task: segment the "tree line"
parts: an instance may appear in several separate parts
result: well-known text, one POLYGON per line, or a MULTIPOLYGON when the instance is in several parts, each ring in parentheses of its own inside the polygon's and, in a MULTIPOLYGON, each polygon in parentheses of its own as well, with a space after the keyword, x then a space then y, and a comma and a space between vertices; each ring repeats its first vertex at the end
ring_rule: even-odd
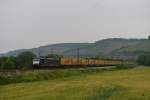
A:
POLYGON ((15 57, 14 56, 6 57, 0 57, 0 70, 8 70, 21 69, 19 70, 24 69, 30 69, 32 66, 32 61, 34 57, 35 59, 36 55, 31 52, 24 52, 22 53, 21 53, 15 57))
POLYGON ((149 66, 150 66, 150 53, 146 53, 144 54, 139 56, 137 60, 138 63, 142 65, 149 66))

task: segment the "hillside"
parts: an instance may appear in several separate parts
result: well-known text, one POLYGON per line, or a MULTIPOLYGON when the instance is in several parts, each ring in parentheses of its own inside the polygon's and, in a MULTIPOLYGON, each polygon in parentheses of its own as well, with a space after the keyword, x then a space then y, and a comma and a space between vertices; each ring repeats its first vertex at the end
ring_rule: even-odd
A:
POLYGON ((68 43, 54 44, 50 45, 42 46, 38 48, 27 49, 12 51, 2 55, 7 56, 15 56, 22 52, 27 51, 29 51, 34 53, 37 55, 46 55, 52 53, 56 54, 60 54, 64 56, 70 56, 75 57, 77 54, 77 48, 81 49, 80 50, 80 57, 96 57, 96 56, 113 58, 130 59, 136 59, 138 55, 139 55, 145 52, 149 52, 150 50, 150 39, 128 39, 116 38, 112 38, 110 39, 106 39, 98 41, 97 41, 94 43, 68 43))
POLYGON ((2 55, 5 56, 15 56, 22 52, 28 51, 32 52, 37 55, 40 55, 38 54, 42 55, 46 55, 52 53, 59 54, 63 55, 64 52, 68 50, 79 48, 83 46, 86 46, 90 44, 88 43, 62 43, 58 44, 53 44, 51 45, 41 46, 37 48, 27 49, 23 49, 11 51, 5 54, 1 54, 2 57, 2 55))
MULTIPOLYGON (((128 49, 127 48, 141 44, 139 45, 144 46, 146 46, 144 47, 148 49, 143 50, 143 48, 140 48, 144 51, 146 51, 150 50, 148 47, 148 45, 145 45, 145 41, 148 42, 150 41, 146 40, 132 39, 125 39, 117 38, 113 38, 111 39, 107 39, 98 41, 90 45, 86 46, 82 48, 80 48, 80 55, 83 56, 89 56, 96 57, 94 56, 108 57, 112 57, 123 58, 127 59, 129 57, 125 57, 121 56, 125 54, 124 53, 131 53, 131 51, 128 52, 128 49), (122 50, 121 54, 120 52, 119 49, 120 50, 122 50), (125 48, 126 50, 126 51, 124 50, 125 48)), ((66 56, 68 54, 72 55, 70 54, 74 54, 75 53, 71 50, 70 50, 66 52, 66 56)), ((136 48, 134 48, 134 51, 137 51, 140 47, 136 48)), ((131 57, 134 58, 135 58, 135 56, 131 57)))

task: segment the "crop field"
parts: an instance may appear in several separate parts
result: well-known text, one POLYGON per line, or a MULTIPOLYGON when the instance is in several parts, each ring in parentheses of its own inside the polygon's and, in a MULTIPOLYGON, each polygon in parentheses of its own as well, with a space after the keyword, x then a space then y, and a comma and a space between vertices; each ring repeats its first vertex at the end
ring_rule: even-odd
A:
POLYGON ((0 81, 0 100, 150 100, 150 68, 148 67, 136 67, 138 68, 119 70, 115 70, 87 69, 65 69, 49 71, 40 71, 20 73, 23 75, 17 75, 6 77, 1 76, 0 81))

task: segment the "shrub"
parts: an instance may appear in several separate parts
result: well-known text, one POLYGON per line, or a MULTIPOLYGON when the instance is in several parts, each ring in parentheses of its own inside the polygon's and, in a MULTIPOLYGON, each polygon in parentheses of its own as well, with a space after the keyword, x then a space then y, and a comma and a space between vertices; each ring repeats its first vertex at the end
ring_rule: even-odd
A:
POLYGON ((15 69, 15 65, 11 60, 9 57, 7 60, 2 63, 1 68, 4 70, 10 70, 15 69))
POLYGON ((137 62, 142 65, 150 66, 150 54, 146 54, 139 56, 137 62))
POLYGON ((4 61, 5 63, 8 58, 9 57, 1 57, 0 60, 0 69, 2 69, 2 63, 3 65, 4 61))

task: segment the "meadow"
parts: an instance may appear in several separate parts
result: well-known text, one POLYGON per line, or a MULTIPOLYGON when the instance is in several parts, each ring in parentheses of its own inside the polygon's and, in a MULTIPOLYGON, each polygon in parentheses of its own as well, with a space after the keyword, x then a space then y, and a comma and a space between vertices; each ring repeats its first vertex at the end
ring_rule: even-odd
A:
POLYGON ((8 76, 10 75, 6 76, 5 77, 1 75, 0 80, 0 100, 149 100, 150 98, 150 68, 148 67, 136 67, 138 68, 126 69, 119 70, 117 69, 106 70, 98 69, 68 69, 50 70, 46 71, 40 70, 42 71, 37 71, 31 72, 33 71, 26 72, 16 75, 8 76))

